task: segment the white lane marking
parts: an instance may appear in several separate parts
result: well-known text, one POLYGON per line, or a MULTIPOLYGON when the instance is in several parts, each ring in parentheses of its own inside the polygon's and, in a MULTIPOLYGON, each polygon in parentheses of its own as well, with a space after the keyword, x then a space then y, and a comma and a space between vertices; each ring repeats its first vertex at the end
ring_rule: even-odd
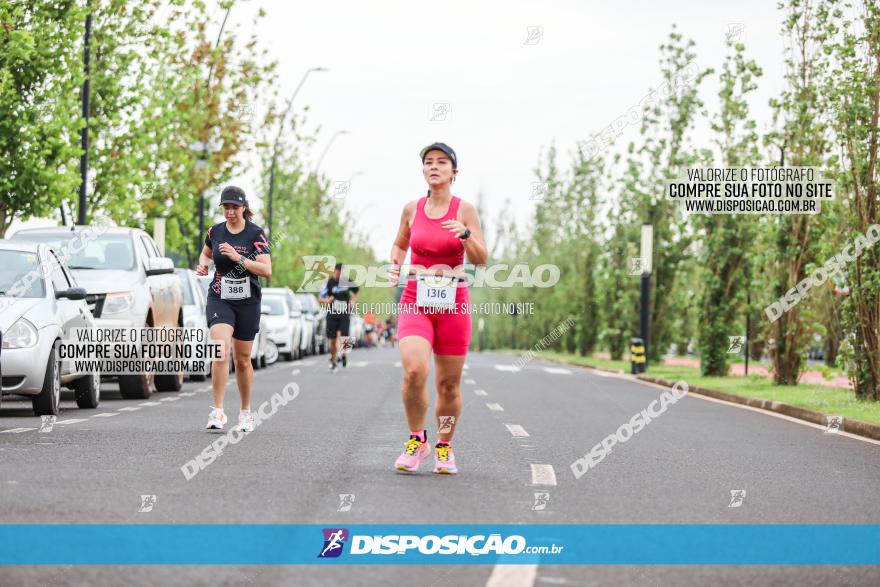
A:
POLYGON ((305 367, 311 366, 315 364, 313 360, 304 360, 299 363, 300 366, 307 366, 305 367))
POLYGON ((153 402, 149 401, 151 402, 144 402, 138 405, 143 406, 153 406, 160 405, 160 403, 158 402, 153 402))
POLYGON ((15 434, 33 430, 37 429, 32 427, 28 427, 26 428, 16 428, 0 431, 0 433, 11 433, 15 434))
POLYGON ((185 397, 189 397, 195 395, 195 392, 183 392, 178 394, 180 395, 178 396, 185 397))
POLYGON ((465 378, 464 383, 469 384, 474 384, 476 383, 474 379, 466 379, 465 378))
POLYGON ((486 403, 486 406, 492 411, 504 411, 503 407, 500 404, 496 403, 486 403))
POLYGON ((67 419, 69 420, 65 420, 57 421, 56 420, 55 425, 60 425, 73 424, 88 421, 85 419, 67 419))
POLYGON ((169 402, 178 401, 181 399, 178 397, 168 397, 158 400, 161 402, 169 402))
POLYGON ((93 418, 104 418, 116 416, 120 415, 116 412, 104 412, 106 413, 101 413, 90 416, 93 418))
POLYGON ((565 374, 569 375, 572 374, 572 371, 568 369, 553 367, 544 367, 544 370, 549 373, 560 374, 565 374))
POLYGON ((536 580, 538 564, 504 565, 498 564, 493 567, 492 572, 486 584, 486 587, 532 587, 536 580))
POLYGON ((476 395, 481 396, 486 396, 488 395, 486 391, 482 389, 475 389, 474 392, 476 395))
POLYGON ((368 361, 355 361, 348 364, 351 366, 356 367, 365 367, 368 363, 368 361))
POLYGON ((298 375, 300 373, 300 369, 294 369, 291 371, 291 375, 294 376, 298 375))
POLYGON ((556 475, 553 466, 548 464, 531 464, 532 485, 548 485, 553 486, 557 485, 556 475))
POLYGON ((136 411, 142 409, 139 407, 132 407, 128 406, 130 407, 125 407, 121 408, 118 410, 116 410, 120 412, 123 411, 128 411, 126 412, 136 411))
POLYGON ((512 435, 514 437, 529 437, 530 435, 526 431, 521 425, 511 424, 505 424, 506 427, 512 435))
POLYGON ((401 361, 397 361, 394 363, 394 367, 400 367, 402 366, 402 362, 401 361))
POLYGON ((493 366, 496 367, 494 368, 500 371, 504 371, 517 372, 521 370, 520 368, 515 366, 516 365, 501 365, 497 364, 493 366))
POLYGON ((596 369, 586 371, 591 374, 596 375, 603 377, 620 378, 622 374, 614 373, 609 372, 596 369))

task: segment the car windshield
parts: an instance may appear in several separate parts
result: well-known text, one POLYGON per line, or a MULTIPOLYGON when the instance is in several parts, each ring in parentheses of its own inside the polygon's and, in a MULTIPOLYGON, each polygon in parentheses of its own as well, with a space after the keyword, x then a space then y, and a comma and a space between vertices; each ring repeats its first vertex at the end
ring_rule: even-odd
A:
POLYGON ((39 298, 45 295, 44 283, 39 266, 37 254, 24 251, 0 250, 0 295, 13 296, 27 298, 39 298), (26 277, 33 274, 38 278, 31 280, 26 277))
POLYGON ((271 297, 267 296, 263 298, 262 303, 270 307, 270 315, 276 316, 279 315, 285 315, 285 310, 284 306, 283 299, 279 297, 271 297))
POLYGON ((195 305, 195 303, 189 278, 188 277, 185 272, 177 272, 178 276, 180 279, 183 292, 184 296, 184 305, 195 305))
POLYGON ((312 304, 312 298, 307 295, 301 295, 296 297, 301 301, 302 310, 309 312, 313 311, 312 304))
POLYGON ((62 256, 68 255, 67 264, 71 270, 130 270, 134 268, 134 255, 131 238, 121 235, 103 235, 90 239, 84 237, 80 239, 71 247, 66 246, 75 238, 75 234, 66 234, 32 233, 28 232, 15 235, 17 239, 46 243, 62 256))

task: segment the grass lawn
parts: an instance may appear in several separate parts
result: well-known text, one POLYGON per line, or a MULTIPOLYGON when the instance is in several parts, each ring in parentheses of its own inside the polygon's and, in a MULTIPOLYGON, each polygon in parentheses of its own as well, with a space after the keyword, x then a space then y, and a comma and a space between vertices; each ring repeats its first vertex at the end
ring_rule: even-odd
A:
MULTIPOLYGON (((746 377, 703 377, 697 367, 655 365, 649 367, 648 375, 671 380, 684 380, 690 385, 723 391, 743 396, 782 402, 819 411, 873 423, 880 424, 880 402, 868 402, 857 400, 852 390, 814 385, 780 386, 774 385, 770 377, 752 374, 746 377)), ((538 358, 579 365, 623 370, 624 374, 630 372, 630 361, 616 361, 591 357, 585 357, 548 351, 536 354, 538 358)), ((520 355, 522 351, 504 351, 520 355)))

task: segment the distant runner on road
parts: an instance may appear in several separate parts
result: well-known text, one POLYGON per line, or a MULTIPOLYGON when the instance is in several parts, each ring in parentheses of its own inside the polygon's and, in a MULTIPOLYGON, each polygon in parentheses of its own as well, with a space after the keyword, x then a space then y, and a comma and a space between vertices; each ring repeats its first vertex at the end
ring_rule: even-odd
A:
MULTIPOLYGON (((320 293, 319 302, 329 306, 326 321, 326 333, 329 343, 331 372, 337 372, 341 341, 339 337, 349 337, 351 307, 359 297, 359 288, 342 274, 343 263, 337 263, 334 268, 334 273, 326 282, 320 293)), ((343 353, 341 359, 343 367, 347 366, 347 354, 343 353)))

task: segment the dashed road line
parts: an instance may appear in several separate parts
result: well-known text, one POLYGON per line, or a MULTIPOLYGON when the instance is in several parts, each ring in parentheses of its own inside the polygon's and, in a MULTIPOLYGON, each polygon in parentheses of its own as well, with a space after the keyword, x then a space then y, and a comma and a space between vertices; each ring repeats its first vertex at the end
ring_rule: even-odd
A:
POLYGON ((181 399, 178 397, 168 397, 158 400, 161 402, 169 402, 178 401, 181 399))
POLYGON ((87 419, 67 419, 69 420, 65 420, 57 421, 56 420, 55 425, 62 425, 73 424, 87 421, 87 419))
POLYGON ((142 409, 139 407, 135 407, 129 406, 127 407, 123 407, 116 411, 120 412, 124 411, 128 412, 135 411, 142 409))
POLYGON ((151 406, 162 405, 158 402, 154 402, 148 401, 150 402, 144 402, 138 405, 143 406, 151 406))
POLYGON ((544 371, 555 374, 566 374, 568 375, 572 374, 572 371, 568 369, 555 367, 543 367, 544 371))
POLYGON ((474 392, 476 395, 481 396, 486 396, 488 395, 486 391, 482 389, 475 389, 474 392))
POLYGON ((178 396, 185 397, 189 397, 195 395, 195 392, 183 392, 178 394, 180 395, 178 396))
POLYGON ((470 379, 465 379, 464 382, 466 384, 474 384, 476 383, 474 379, 472 379, 468 378, 470 379))
POLYGON ((511 424, 504 424, 513 437, 528 437, 530 436, 526 431, 521 425, 511 424))
POLYGON ((119 414, 118 412, 106 412, 97 414, 91 416, 91 418, 106 418, 116 416, 120 415, 119 414))
POLYGON ((553 486, 557 485, 556 475, 553 466, 548 464, 531 464, 532 485, 544 485, 553 486))
POLYGON ((500 371, 517 372, 522 369, 513 365, 503 365, 497 364, 493 366, 495 369, 500 371))
POLYGON ((496 564, 493 568, 485 587, 532 587, 535 583, 537 575, 538 565, 534 564, 508 565, 496 564))
POLYGON ((499 404, 497 403, 486 403, 486 406, 492 411, 500 411, 498 412, 504 411, 503 407, 499 404))
POLYGON ((24 428, 16 428, 0 431, 0 433, 9 433, 13 434, 22 433, 28 431, 35 430, 38 428, 30 427, 26 427, 24 428))

